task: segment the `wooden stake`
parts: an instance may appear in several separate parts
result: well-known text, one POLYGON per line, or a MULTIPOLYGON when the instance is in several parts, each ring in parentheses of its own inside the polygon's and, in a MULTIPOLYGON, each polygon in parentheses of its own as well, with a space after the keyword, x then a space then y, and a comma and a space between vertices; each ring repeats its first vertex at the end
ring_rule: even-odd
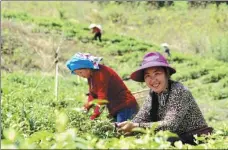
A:
MULTIPOLYGON (((58 68, 59 70, 58 66, 59 54, 60 47, 62 43, 63 39, 64 38, 62 38, 60 42, 58 47, 55 52, 55 97, 57 102, 58 98, 58 68)), ((62 37, 63 37, 63 33, 62 32, 62 37)))
POLYGON ((58 99, 58 57, 59 47, 58 47, 55 53, 55 97, 57 101, 58 99))

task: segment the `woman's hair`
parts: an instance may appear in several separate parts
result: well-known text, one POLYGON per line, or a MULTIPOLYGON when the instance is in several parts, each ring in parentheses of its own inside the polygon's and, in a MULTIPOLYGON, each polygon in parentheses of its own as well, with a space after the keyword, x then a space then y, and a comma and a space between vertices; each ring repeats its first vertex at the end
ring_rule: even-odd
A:
POLYGON ((165 67, 161 67, 164 69, 167 79, 169 80, 171 77, 169 68, 165 67))

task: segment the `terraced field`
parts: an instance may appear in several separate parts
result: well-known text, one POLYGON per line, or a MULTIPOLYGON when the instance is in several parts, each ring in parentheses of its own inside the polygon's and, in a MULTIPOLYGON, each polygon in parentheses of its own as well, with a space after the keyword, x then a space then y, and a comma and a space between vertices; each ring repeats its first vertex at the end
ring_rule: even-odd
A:
MULTIPOLYGON (((80 22, 73 18, 67 18, 67 19, 48 16, 37 16, 24 10, 17 5, 17 9, 10 9, 7 11, 2 10, 2 33, 3 41, 1 47, 2 47, 1 86, 2 90, 1 97, 1 119, 2 123, 1 134, 1 148, 10 148, 14 149, 18 148, 27 149, 25 148, 60 149, 67 148, 90 149, 94 148, 99 149, 116 148, 133 149, 146 148, 150 149, 159 148, 159 149, 166 148, 182 149, 192 148, 199 149, 206 148, 213 149, 221 148, 226 149, 228 141, 228 130, 227 126, 228 120, 228 63, 209 56, 185 52, 173 48, 171 58, 168 58, 171 65, 175 67, 178 73, 171 77, 175 80, 180 81, 191 90, 205 117, 209 125, 215 129, 215 133, 207 139, 202 138, 198 138, 198 141, 206 141, 206 143, 197 146, 185 145, 178 141, 173 147, 166 140, 171 133, 167 132, 162 132, 154 133, 154 128, 144 130, 140 130, 141 133, 134 136, 125 137, 116 132, 108 117, 106 108, 99 119, 93 121, 89 120, 88 114, 82 113, 81 108, 86 99, 87 84, 84 80, 70 74, 65 65, 66 60, 76 52, 80 51, 98 55, 104 58, 103 63, 115 69, 132 92, 136 92, 146 89, 146 85, 129 80, 130 73, 137 68, 143 55, 148 52, 155 51, 163 52, 159 44, 127 34, 118 33, 114 31, 106 30, 103 37, 103 41, 101 42, 91 40, 91 35, 86 22, 80 22), (58 97, 56 98, 54 93, 55 89, 55 51, 60 45, 59 62, 59 77, 58 97)), ((138 101, 141 105, 144 99, 135 93, 135 96, 139 96, 138 101)), ((145 91, 141 96, 143 97, 146 93, 145 91)))

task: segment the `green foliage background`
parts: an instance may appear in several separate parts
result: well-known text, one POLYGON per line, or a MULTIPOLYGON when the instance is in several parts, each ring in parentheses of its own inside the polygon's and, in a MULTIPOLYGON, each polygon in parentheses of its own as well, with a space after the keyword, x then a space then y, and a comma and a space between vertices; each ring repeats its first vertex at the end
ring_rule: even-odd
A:
POLYGON ((84 149, 95 148, 99 149, 106 148, 159 148, 226 148, 228 130, 226 126, 228 115, 228 74, 227 54, 228 36, 228 6, 223 4, 218 7, 212 4, 205 7, 192 8, 188 6, 186 2, 175 2, 173 6, 158 8, 152 6, 145 2, 85 2, 81 1, 75 2, 9 2, 3 1, 1 11, 2 15, 1 74, 1 86, 2 90, 1 99, 1 134, 1 148, 40 148, 44 149, 51 148, 77 148, 84 149), (87 86, 86 81, 70 74, 64 64, 76 51, 87 52, 104 57, 103 63, 115 69, 125 82, 131 91, 136 91, 146 88, 145 84, 140 84, 127 79, 130 73, 137 68, 144 54, 151 51, 159 51, 163 54, 163 50, 159 44, 164 42, 170 43, 172 57, 168 60, 177 70, 177 74, 173 75, 173 79, 183 82, 192 92, 204 115, 209 125, 215 128, 215 133, 208 139, 198 138, 198 141, 208 141, 197 146, 184 145, 180 142, 175 143, 175 147, 165 140, 172 134, 168 132, 161 132, 154 134, 153 129, 139 130, 141 134, 129 137, 122 136, 116 132, 107 115, 106 109, 101 117, 94 121, 90 121, 88 115, 82 112, 81 108, 86 99, 87 86), (104 30, 102 43, 91 40, 92 35, 88 29, 88 25, 93 22, 102 24, 104 30), (54 73, 55 52, 60 43, 59 62, 59 79, 58 100, 54 95, 55 80, 54 73))

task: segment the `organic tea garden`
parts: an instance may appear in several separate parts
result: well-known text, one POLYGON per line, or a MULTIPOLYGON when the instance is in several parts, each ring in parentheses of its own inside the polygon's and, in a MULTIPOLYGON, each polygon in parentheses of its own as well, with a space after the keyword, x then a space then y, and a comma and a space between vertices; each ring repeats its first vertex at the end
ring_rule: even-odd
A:
MULTIPOLYGON (((110 2, 105 3, 93 2, 38 2, 22 2, 9 2, 3 1, 1 11, 1 55, 1 149, 8 149, 169 149, 228 149, 228 72, 228 6, 223 4, 218 8, 211 4, 204 8, 199 7, 189 9, 183 4, 176 1, 174 6, 153 9, 145 2, 120 3, 110 2), (156 124, 149 129, 136 129, 134 136, 126 136, 116 131, 115 127, 108 117, 108 112, 105 106, 101 116, 93 121, 89 119, 92 109, 87 114, 81 109, 87 99, 86 92, 88 88, 87 81, 69 73, 65 65, 66 61, 76 52, 86 52, 103 57, 103 63, 115 69, 131 91, 136 92, 147 88, 145 84, 135 82, 129 79, 129 75, 138 67, 144 54, 153 51, 158 51, 164 54, 163 50, 160 45, 161 41, 167 41, 171 46, 171 56, 167 59, 178 72, 171 78, 183 83, 193 94, 209 126, 215 129, 213 134, 207 137, 196 137, 197 142, 205 142, 196 146, 184 144, 178 140, 173 147, 166 139, 174 134, 168 131, 160 131, 155 133, 156 124), (104 27, 104 32, 102 42, 90 40, 92 36, 88 28, 89 22, 101 22, 104 27), (58 59, 58 91, 55 91, 56 81, 56 63, 58 59), (59 47, 58 57, 54 56, 59 47), (205 15, 206 20, 201 16, 197 14, 205 15), (172 27, 163 26, 168 24, 172 27)), ((138 103, 142 104, 144 99, 137 99, 138 103)))

